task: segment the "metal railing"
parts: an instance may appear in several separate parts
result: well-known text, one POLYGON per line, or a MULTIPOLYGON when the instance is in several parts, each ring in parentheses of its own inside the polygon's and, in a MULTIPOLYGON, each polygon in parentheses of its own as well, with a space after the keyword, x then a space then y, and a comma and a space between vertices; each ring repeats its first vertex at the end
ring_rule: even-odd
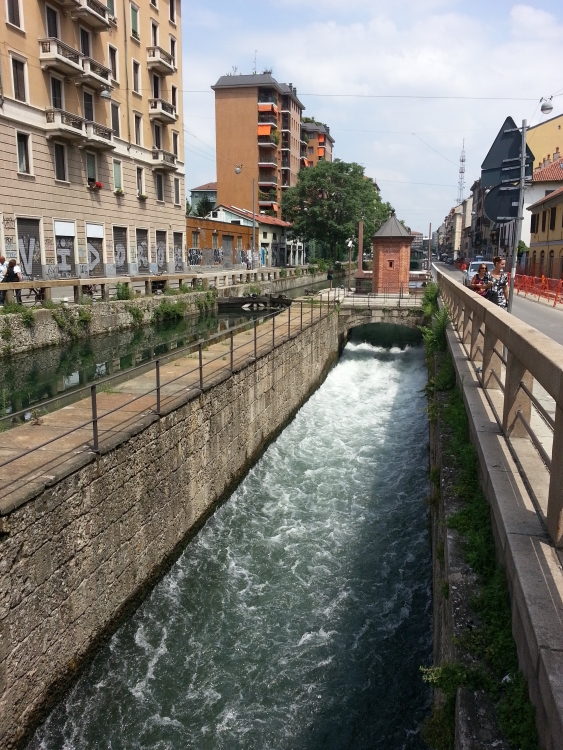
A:
POLYGON ((112 129, 102 125, 93 121, 88 121, 86 124, 86 131, 87 137, 98 137, 111 142, 113 139, 113 133, 112 129))
POLYGON ((82 7, 86 7, 93 12, 105 20, 107 19, 108 11, 106 6, 96 0, 81 0, 82 7))
POLYGON ((563 462, 557 452, 559 446, 563 446, 563 389, 559 386, 563 379, 563 347, 553 340, 467 289, 437 270, 437 277, 443 299, 448 308, 452 325, 458 336, 496 420, 504 435, 512 455, 523 477, 538 514, 557 546, 563 547, 563 462), (542 399, 536 390, 543 390, 546 394, 542 399), (548 408, 553 406, 554 418, 548 408))
POLYGON ((58 119, 60 124, 69 127, 71 127, 77 130, 83 131, 85 120, 79 116, 61 109, 52 108, 45 111, 46 121, 49 124, 56 124, 58 119))
POLYGON ((86 75, 90 73, 108 82, 112 74, 112 71, 104 66, 93 59, 89 57, 83 57, 82 62, 82 66, 86 75))
POLYGON ((258 118, 258 124, 271 124, 277 127, 278 121, 277 116, 271 114, 259 113, 258 118))
MULTIPOLYGON (((87 428, 91 428, 91 442, 78 441, 73 447, 67 447, 58 458, 49 458, 31 469, 28 459, 22 467, 22 477, 2 480, 3 496, 26 485, 31 472, 39 470, 53 470, 79 451, 99 453, 101 439, 113 437, 116 432, 136 423, 152 414, 157 419, 189 391, 196 395, 234 375, 237 369, 275 350, 292 338, 332 314, 339 302, 337 293, 330 299, 330 292, 327 300, 304 300, 284 309, 288 320, 276 323, 276 318, 281 314, 279 310, 266 314, 261 318, 234 328, 173 351, 150 362, 127 370, 127 382, 154 369, 154 385, 130 398, 125 394, 125 402, 100 413, 99 392, 112 391, 112 385, 123 384, 123 373, 111 376, 73 392, 73 401, 80 394, 90 397, 90 418, 62 432, 57 428, 57 435, 0 462, 0 470, 10 465, 12 473, 17 473, 18 462, 33 454, 38 455, 46 448, 87 428), (195 366, 163 382, 161 368, 164 363, 195 355, 199 359, 195 366), (204 353, 211 345, 223 342, 228 337, 229 357, 226 365, 226 355, 223 351, 211 358, 204 358, 204 353), (234 336, 252 328, 252 340, 235 345, 234 336), (130 407, 117 424, 114 416, 134 404, 139 404, 139 410, 132 415, 130 407), (100 424, 109 417, 114 417, 105 432, 100 429, 100 424), (153 398, 153 407, 146 407, 147 396, 153 398)), ((42 403, 33 414, 37 424, 46 413, 47 408, 61 402, 60 396, 42 403)), ((30 413, 30 408, 0 417, 0 431, 5 423, 30 413)), ((13 429, 29 429, 28 424, 13 429)))

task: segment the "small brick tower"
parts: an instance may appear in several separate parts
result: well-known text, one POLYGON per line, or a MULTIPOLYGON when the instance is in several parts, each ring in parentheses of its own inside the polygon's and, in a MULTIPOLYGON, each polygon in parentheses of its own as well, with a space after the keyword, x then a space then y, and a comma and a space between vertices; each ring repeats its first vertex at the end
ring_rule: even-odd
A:
POLYGON ((379 294, 398 294, 402 288, 404 294, 408 294, 409 286, 410 256, 410 250, 413 237, 397 219, 394 212, 372 238, 373 254, 372 292, 379 294))

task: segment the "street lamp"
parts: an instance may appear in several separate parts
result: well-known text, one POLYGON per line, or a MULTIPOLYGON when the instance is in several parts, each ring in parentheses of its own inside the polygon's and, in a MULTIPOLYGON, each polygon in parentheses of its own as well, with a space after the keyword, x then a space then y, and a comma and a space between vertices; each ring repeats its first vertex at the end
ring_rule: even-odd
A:
MULTIPOLYGON (((255 206, 255 180, 256 179, 252 178, 252 224, 253 230, 252 230, 251 253, 251 268, 252 270, 254 265, 255 243, 255 234, 256 226, 254 204, 255 206)), ((238 163, 235 167, 235 172, 237 175, 241 174, 243 165, 242 164, 238 165, 238 163)))

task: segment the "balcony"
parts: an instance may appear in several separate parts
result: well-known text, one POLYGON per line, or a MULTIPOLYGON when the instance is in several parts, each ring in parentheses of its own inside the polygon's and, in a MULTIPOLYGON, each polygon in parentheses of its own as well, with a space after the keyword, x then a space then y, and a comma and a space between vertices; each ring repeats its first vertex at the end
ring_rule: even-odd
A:
POLYGON ((272 94, 259 93, 258 98, 258 104, 274 104, 277 108, 278 101, 276 96, 272 94))
POLYGON ((159 46, 147 47, 147 66, 150 71, 166 76, 175 73, 175 64, 174 59, 171 54, 167 52, 159 46))
POLYGON ((278 125, 278 120, 276 115, 259 113, 258 118, 258 124, 261 125, 265 125, 265 124, 273 126, 277 129, 278 125))
POLYGON ((277 104, 273 102, 265 103, 258 101, 258 113, 270 113, 277 114, 278 109, 277 104))
POLYGON ((107 6, 98 0, 78 0, 71 12, 71 19, 80 21, 94 30, 107 30, 110 26, 109 14, 107 6))
POLYGON ((92 121, 87 121, 85 124, 86 139, 84 143, 84 147, 100 151, 111 151, 116 147, 113 141, 113 133, 112 129, 92 121))
POLYGON ((260 188, 260 186, 269 187, 277 187, 278 179, 276 175, 271 173, 265 172, 267 173, 259 173, 258 180, 258 184, 260 188))
POLYGON ((277 169, 278 165, 276 158, 272 156, 260 155, 258 164, 259 168, 272 169, 277 169))
POLYGON ((177 157, 172 153, 159 149, 152 149, 153 169, 168 171, 175 171, 178 169, 176 162, 177 157))
POLYGON ((85 121, 82 117, 65 111, 60 109, 48 109, 45 111, 46 119, 46 134, 47 138, 59 138, 71 142, 83 142, 86 136, 85 121))
POLYGON ((89 57, 84 57, 82 60, 83 74, 82 83, 87 85, 98 91, 105 90, 112 90, 111 81, 112 74, 110 69, 107 68, 89 57))
POLYGON ((171 124, 176 122, 177 118, 176 108, 166 101, 160 98, 149 99, 149 120, 159 122, 165 124, 171 124))
POLYGON ((39 50, 40 66, 42 70, 51 70, 59 73, 65 77, 70 78, 74 78, 82 75, 83 71, 81 64, 81 56, 79 52, 55 38, 46 38, 39 40, 39 50))
POLYGON ((64 8, 75 8, 78 4, 79 6, 79 0, 55 0, 56 4, 61 7, 64 8))
POLYGON ((261 148, 272 148, 276 149, 278 145, 276 139, 269 135, 262 135, 258 137, 258 143, 261 148))

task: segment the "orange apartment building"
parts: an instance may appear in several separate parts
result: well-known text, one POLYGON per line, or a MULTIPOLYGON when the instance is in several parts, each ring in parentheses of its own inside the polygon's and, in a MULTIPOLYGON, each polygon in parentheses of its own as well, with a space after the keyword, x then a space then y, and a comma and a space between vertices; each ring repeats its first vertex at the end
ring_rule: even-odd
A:
POLYGON ((0 49, 0 143, 3 155, 0 165, 0 252, 8 258, 17 258, 25 279, 109 276, 182 270, 187 266, 185 234, 180 0, 0 0, 0 20, 3 44, 0 49))
POLYGON ((304 167, 315 167, 319 161, 332 161, 332 155, 334 140, 330 134, 330 128, 325 124, 304 118, 302 125, 302 136, 303 140, 301 150, 302 163, 304 167))
POLYGON ((291 84, 278 83, 270 74, 254 75, 229 75, 221 77, 212 88, 215 94, 217 171, 217 203, 224 205, 256 210, 279 216, 282 190, 296 184, 301 164, 302 148, 307 145, 302 139, 301 122, 304 105, 298 100, 296 88, 291 84), (252 207, 252 184, 255 180, 255 203, 252 207))

